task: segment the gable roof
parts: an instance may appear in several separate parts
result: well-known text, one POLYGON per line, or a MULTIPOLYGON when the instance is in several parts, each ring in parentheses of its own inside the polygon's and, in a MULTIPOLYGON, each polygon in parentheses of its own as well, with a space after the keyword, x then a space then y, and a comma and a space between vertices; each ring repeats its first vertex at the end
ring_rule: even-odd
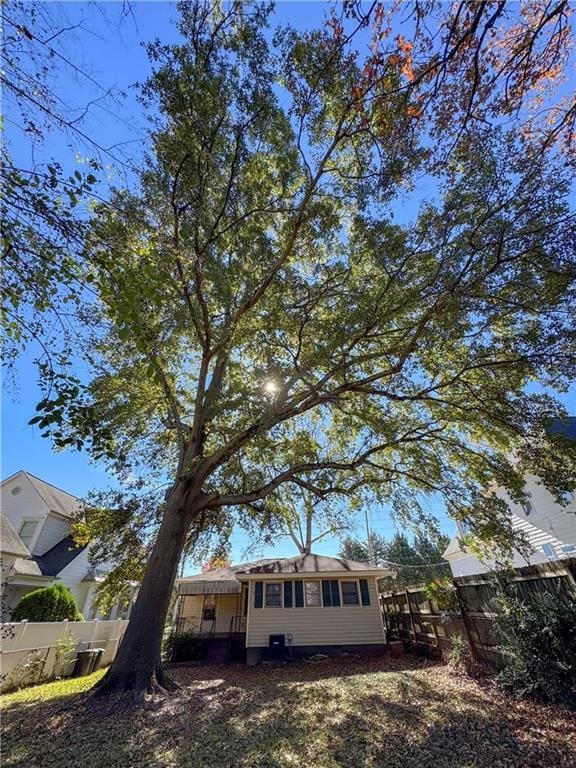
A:
POLYGON ((328 572, 332 573, 343 572, 371 571, 378 570, 384 572, 389 569, 378 568, 356 561, 319 555, 311 553, 290 558, 284 558, 251 565, 247 568, 237 572, 241 574, 250 575, 314 573, 323 573, 328 572))
POLYGON ((1 553, 10 554, 20 558, 30 558, 31 554, 12 525, 9 520, 4 514, 0 514, 0 543, 1 553))
POLYGON ((254 576, 307 574, 318 573, 353 573, 364 572, 376 575, 390 573, 387 568, 374 567, 359 562, 313 554, 307 554, 291 558, 267 559, 212 570, 186 577, 178 580, 178 592, 182 595, 188 594, 233 593, 241 592, 241 581, 246 578, 254 576))
POLYGON ((24 470, 19 470, 1 483, 3 484, 13 479, 19 475, 24 475, 47 506, 49 510, 68 518, 74 517, 76 514, 84 505, 81 500, 69 493, 51 484, 24 470))
POLYGON ((68 535, 43 555, 34 557, 43 575, 55 577, 83 551, 86 547, 76 545, 72 537, 68 535))

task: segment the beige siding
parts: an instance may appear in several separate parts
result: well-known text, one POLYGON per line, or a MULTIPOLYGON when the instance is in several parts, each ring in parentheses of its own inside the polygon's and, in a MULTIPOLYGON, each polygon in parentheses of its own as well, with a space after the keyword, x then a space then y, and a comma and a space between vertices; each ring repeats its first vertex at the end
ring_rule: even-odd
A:
POLYGON ((231 631, 232 625, 232 619, 236 616, 240 614, 241 610, 240 594, 221 594, 216 597, 217 602, 216 609, 216 624, 215 631, 218 633, 227 633, 231 631))
POLYGON ((203 596, 201 595, 189 595, 182 598, 182 602, 180 614, 180 618, 196 618, 200 619, 202 610, 203 596))
POLYGON ((229 633, 232 627, 232 619, 241 614, 241 596, 238 592, 234 594, 220 594, 205 597, 215 598, 216 602, 216 622, 208 621, 202 621, 203 595, 190 595, 182 597, 182 602, 180 618, 190 620, 191 624, 198 624, 198 629, 204 631, 213 631, 219 634, 224 634, 229 633))
POLYGON ((375 578, 371 576, 368 580, 371 606, 314 607, 290 608, 276 608, 264 607, 260 609, 254 609, 254 582, 250 583, 248 628, 246 646, 251 647, 268 647, 270 634, 292 634, 292 646, 345 645, 358 645, 379 644, 385 642, 375 578))

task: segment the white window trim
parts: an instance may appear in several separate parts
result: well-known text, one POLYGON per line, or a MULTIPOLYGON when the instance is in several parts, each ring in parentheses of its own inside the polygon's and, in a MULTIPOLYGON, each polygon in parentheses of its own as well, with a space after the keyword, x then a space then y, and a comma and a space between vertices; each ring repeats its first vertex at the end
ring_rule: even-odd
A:
POLYGON ((284 589, 283 587, 284 581, 264 581, 263 596, 263 609, 284 609, 284 589), (267 605, 267 585, 280 585, 280 605, 267 605))
POLYGON ((359 579, 343 579, 339 581, 340 585, 341 601, 341 606, 349 608, 350 607, 366 607, 362 605, 362 597, 361 595, 359 579), (354 583, 356 586, 356 591, 357 603, 344 603, 344 593, 342 587, 343 582, 350 583, 354 583))
POLYGON ((323 608, 322 591, 322 579, 319 578, 315 579, 303 579, 303 586, 304 608, 309 608, 314 609, 319 608, 323 608), (318 584, 318 588, 319 602, 318 604, 309 605, 307 602, 306 585, 308 583, 314 583, 318 584))
POLYGON ((19 528, 18 535, 22 541, 30 552, 35 545, 42 527, 40 524, 43 518, 35 518, 23 517, 19 528), (22 529, 26 523, 36 523, 36 527, 30 540, 28 544, 22 539, 21 534, 22 529))

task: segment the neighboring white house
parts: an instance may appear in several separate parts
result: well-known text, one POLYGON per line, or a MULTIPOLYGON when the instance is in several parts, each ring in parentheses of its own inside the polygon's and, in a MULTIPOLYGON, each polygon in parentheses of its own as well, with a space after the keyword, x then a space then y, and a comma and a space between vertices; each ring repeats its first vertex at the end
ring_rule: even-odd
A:
MULTIPOLYGON (((520 567, 576 556, 576 500, 573 496, 567 506, 561 506, 535 476, 528 475, 525 479, 528 500, 522 505, 513 503, 504 488, 495 488, 496 494, 507 501, 511 511, 513 529, 524 533, 532 548, 531 554, 526 558, 516 551, 513 554, 513 566, 520 567)), ((449 563, 454 576, 464 576, 487 572, 493 567, 490 561, 481 562, 475 554, 465 551, 461 546, 459 538, 465 534, 462 524, 457 523, 458 533, 450 542, 443 556, 449 563)))
MULTIPOLYGON (((2 620, 6 621, 23 595, 30 591, 56 583, 62 583, 70 589, 85 619, 103 618, 96 610, 93 601, 97 584, 104 576, 106 570, 93 568, 88 559, 88 548, 76 545, 70 535, 72 518, 82 507, 82 502, 74 496, 27 472, 21 470, 3 481, 0 486, 0 498, 2 518, 1 554, 2 558, 2 620)), ((127 618, 127 611, 116 607, 108 618, 127 618)))
POLYGON ((212 645, 225 651, 219 660, 226 660, 226 645, 235 643, 250 664, 266 659, 276 647, 281 657, 308 655, 316 652, 337 653, 345 651, 378 652, 384 648, 386 642, 376 579, 389 574, 387 569, 371 567, 363 563, 311 554, 287 559, 266 560, 223 568, 180 579, 178 585, 177 624, 179 631, 189 630, 213 638, 212 645))

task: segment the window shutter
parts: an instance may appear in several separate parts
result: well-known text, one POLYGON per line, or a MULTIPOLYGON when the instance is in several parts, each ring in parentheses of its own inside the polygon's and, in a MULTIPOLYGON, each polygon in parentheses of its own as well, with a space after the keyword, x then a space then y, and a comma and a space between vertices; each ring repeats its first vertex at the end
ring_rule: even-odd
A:
POLYGON ((254 608, 263 608, 263 582, 257 581, 254 586, 255 586, 254 599, 254 608))
POLYGON ((299 580, 294 582, 295 594, 295 606, 296 608, 304 606, 304 598, 303 585, 303 581, 299 580))
POLYGON ((292 581, 284 581, 284 608, 292 608, 292 581))
POLYGON ((322 580, 322 601, 324 607, 329 607, 332 605, 331 592, 331 585, 330 581, 326 580, 322 580))
POLYGON ((361 601, 363 606, 370 606, 370 597, 368 585, 368 581, 365 579, 360 579, 359 581, 361 597, 361 601))
POLYGON ((331 587, 332 606, 339 607, 341 603, 340 600, 339 582, 336 580, 330 581, 331 587))

